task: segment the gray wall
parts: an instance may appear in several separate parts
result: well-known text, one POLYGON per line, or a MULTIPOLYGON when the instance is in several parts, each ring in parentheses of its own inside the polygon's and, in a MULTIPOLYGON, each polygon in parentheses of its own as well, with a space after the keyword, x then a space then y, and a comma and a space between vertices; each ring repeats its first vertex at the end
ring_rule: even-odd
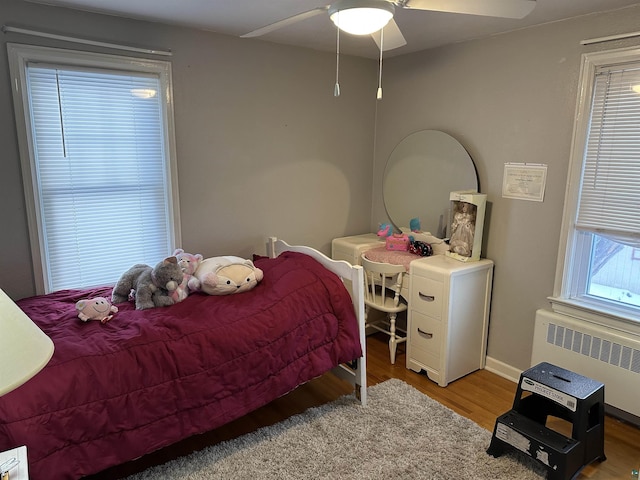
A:
MULTIPOLYGON (((329 254, 331 238, 368 230, 370 220, 376 76, 375 61, 341 56, 341 97, 334 99, 335 55, 205 32, 74 11, 13 0, 1 0, 0 14, 3 24, 100 40, 172 51, 182 242, 183 249, 208 256, 231 254, 245 257, 264 252, 265 237, 276 234, 292 243, 309 244, 329 254)), ((35 294, 5 42, 63 46, 78 50, 81 46, 14 34, 0 34, 0 142, 2 149, 0 176, 3 234, 0 239, 0 287, 15 299, 35 294)))
MULTIPOLYGON (((481 187, 489 201, 485 254, 496 262, 488 353, 494 360, 522 370, 529 366, 535 309, 548 306, 547 298, 552 292, 576 100, 581 53, 630 45, 634 40, 583 47, 578 44, 582 39, 635 31, 640 21, 640 7, 589 16, 385 60, 383 100, 375 104, 376 61, 341 56, 341 98, 332 98, 335 55, 190 30, 77 12, 14 0, 1 0, 0 15, 4 23, 104 40, 172 50, 177 146, 183 248, 209 256, 221 254, 249 255, 263 251, 264 236, 277 235, 290 241, 312 245, 328 253, 331 238, 374 230, 379 222, 386 220, 380 193, 385 162, 395 145, 408 134, 421 129, 440 129, 454 136, 468 149, 477 166, 481 187), (500 196, 504 162, 546 163, 550 167, 544 203, 504 199, 500 196)), ((34 289, 6 53, 0 55, 0 140, 3 150, 0 166, 0 194, 4 231, 0 239, 0 286, 15 299, 35 293, 34 289)), ((0 42, 51 43, 14 35, 1 35, 0 42)))
MULTIPOLYGON (((489 208, 483 254, 496 262, 491 310, 488 355, 498 361, 519 369, 528 369, 531 355, 535 310, 549 306, 547 299, 553 289, 582 53, 637 44, 637 39, 585 47, 579 44, 580 40, 637 31, 640 23, 640 7, 632 7, 605 14, 588 16, 390 59, 385 62, 385 97, 379 108, 374 175, 374 192, 380 192, 385 163, 394 146, 408 134, 423 129, 443 130, 458 139, 474 159, 479 176, 481 191, 488 195, 489 208), (501 198, 503 169, 506 162, 544 163, 548 165, 548 179, 543 203, 501 198)), ((386 218, 381 196, 374 195, 371 229, 386 218)))

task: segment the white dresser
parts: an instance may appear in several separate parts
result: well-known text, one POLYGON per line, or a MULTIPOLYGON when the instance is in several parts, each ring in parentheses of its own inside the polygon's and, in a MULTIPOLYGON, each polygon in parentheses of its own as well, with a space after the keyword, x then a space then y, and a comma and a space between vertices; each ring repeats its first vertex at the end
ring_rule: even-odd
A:
MULTIPOLYGON (((443 387, 452 381, 485 366, 489 313, 493 271, 493 262, 487 259, 471 262, 462 262, 443 255, 419 258, 411 262, 409 275, 404 277, 402 295, 408 302, 408 332, 406 360, 406 367, 419 373, 423 369, 431 379, 443 387)), ((360 264, 360 257, 366 250, 385 245, 374 233, 333 239, 332 244, 332 258, 340 260, 345 260, 353 264, 360 264)))
POLYGON ((485 366, 489 311, 493 270, 493 261, 485 259, 466 263, 441 255, 414 260, 410 267, 410 294, 408 316, 408 333, 406 362, 407 368, 418 372, 425 370, 430 379, 444 387, 450 382, 485 366))

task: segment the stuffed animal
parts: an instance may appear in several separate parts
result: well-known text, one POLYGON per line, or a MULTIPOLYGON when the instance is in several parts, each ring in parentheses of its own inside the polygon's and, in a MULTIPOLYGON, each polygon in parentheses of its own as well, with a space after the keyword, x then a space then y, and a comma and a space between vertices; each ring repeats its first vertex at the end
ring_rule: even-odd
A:
POLYGON ((170 293, 177 289, 183 280, 183 274, 176 257, 172 256, 164 259, 153 268, 144 264, 138 264, 133 266, 122 275, 114 287, 112 294, 112 303, 119 303, 126 302, 133 289, 136 309, 141 310, 156 307, 173 305, 175 301, 170 297, 170 293))
POLYGON ((177 259, 180 267, 183 273, 183 279, 178 288, 170 293, 170 297, 177 303, 186 299, 190 292, 188 285, 189 280, 190 280, 203 259, 202 254, 193 254, 187 253, 182 249, 176 249, 173 254, 177 259))
POLYGON ((116 306, 112 305, 110 301, 103 297, 95 297, 93 298, 80 300, 76 303, 75 307, 78 313, 78 316, 82 321, 97 320, 104 324, 109 321, 118 310, 116 306))
POLYGON ((189 282, 189 286, 192 291, 201 291, 210 295, 225 295, 245 292, 254 288, 263 278, 263 271, 255 266, 251 260, 247 260, 240 257, 230 256, 217 257, 207 258, 201 262, 194 275, 189 282))
POLYGON ((390 224, 386 223, 382 223, 381 225, 380 223, 379 229, 377 233, 377 236, 382 237, 388 237, 392 235, 393 233, 393 226, 390 224))
POLYGON ((418 241, 428 243, 432 248, 432 255, 442 255, 449 251, 449 245, 445 241, 434 236, 428 232, 413 232, 403 227, 401 230, 404 233, 412 237, 414 241, 418 241))

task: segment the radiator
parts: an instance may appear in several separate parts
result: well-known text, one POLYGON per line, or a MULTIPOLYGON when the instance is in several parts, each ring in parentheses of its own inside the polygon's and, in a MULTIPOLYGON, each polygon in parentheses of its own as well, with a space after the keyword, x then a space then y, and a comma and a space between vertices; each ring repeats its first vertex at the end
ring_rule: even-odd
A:
POLYGON ((595 324, 545 310, 538 310, 536 314, 532 355, 532 366, 545 361, 601 382, 605 384, 605 403, 640 418, 640 339, 636 336, 603 327, 595 324))

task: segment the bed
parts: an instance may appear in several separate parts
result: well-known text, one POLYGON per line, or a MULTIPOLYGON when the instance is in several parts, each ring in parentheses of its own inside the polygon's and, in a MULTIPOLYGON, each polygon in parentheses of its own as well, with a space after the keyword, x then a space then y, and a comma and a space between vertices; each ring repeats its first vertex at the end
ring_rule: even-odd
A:
POLYGON ((195 293, 174 306, 138 311, 130 303, 118 304, 119 311, 109 323, 79 321, 74 306, 77 300, 91 296, 110 296, 110 287, 87 290, 67 290, 21 300, 16 303, 53 339, 56 348, 49 364, 29 382, 0 398, 0 451, 27 444, 31 480, 76 479, 134 459, 198 433, 209 431, 244 415, 330 370, 351 382, 360 401, 366 404, 366 367, 362 267, 332 260, 313 248, 292 246, 271 237, 267 246, 268 256, 254 256, 254 263, 264 271, 264 278, 255 289, 238 295, 216 296, 195 293), (351 294, 346 290, 344 282, 351 283, 351 294))

